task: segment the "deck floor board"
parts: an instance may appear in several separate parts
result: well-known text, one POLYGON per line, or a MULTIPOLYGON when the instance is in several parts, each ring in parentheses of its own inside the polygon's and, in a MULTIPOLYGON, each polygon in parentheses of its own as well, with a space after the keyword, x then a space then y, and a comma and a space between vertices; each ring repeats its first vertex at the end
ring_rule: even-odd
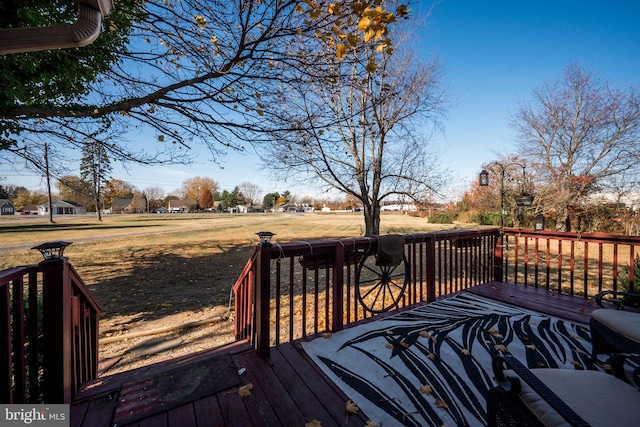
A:
MULTIPOLYGON (((247 341, 238 341, 221 347, 169 360, 142 368, 98 379, 84 385, 71 406, 71 426, 78 427, 112 426, 119 393, 123 386, 129 383, 143 380, 164 371, 229 353, 238 368, 247 369, 241 376, 243 385, 250 383, 254 386, 249 397, 238 396, 238 387, 216 393, 187 404, 161 412, 129 425, 134 426, 174 427, 233 426, 243 427, 304 425, 307 421, 320 420, 324 426, 337 425, 364 425, 368 417, 363 413, 347 416, 345 402, 347 398, 337 385, 330 381, 302 350, 299 341, 282 344, 271 349, 271 357, 263 359, 258 356, 247 341)), ((541 312, 587 326, 591 311, 598 307, 588 300, 509 283, 491 282, 472 288, 467 291, 503 302, 541 312)))

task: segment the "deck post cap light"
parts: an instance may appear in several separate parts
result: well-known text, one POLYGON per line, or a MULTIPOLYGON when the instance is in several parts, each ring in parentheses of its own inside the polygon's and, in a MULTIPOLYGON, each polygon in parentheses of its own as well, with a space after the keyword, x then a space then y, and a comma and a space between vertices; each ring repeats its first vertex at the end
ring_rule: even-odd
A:
POLYGON ((255 233, 259 236, 260 240, 260 244, 266 246, 271 245, 271 239, 275 234, 271 232, 267 231, 262 231, 255 233))
POLYGON ((544 226, 545 218, 543 214, 539 213, 534 218, 534 230, 536 231, 540 231, 544 230, 544 226))
POLYGON ((60 241, 56 241, 52 242, 46 242, 30 249, 38 250, 42 255, 45 261, 53 259, 59 259, 63 258, 63 253, 66 247, 73 243, 72 242, 60 241))

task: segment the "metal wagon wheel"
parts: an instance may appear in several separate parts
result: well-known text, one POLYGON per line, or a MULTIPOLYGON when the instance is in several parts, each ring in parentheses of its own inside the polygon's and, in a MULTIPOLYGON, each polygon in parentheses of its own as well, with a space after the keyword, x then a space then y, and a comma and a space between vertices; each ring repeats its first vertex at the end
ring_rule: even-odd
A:
POLYGON ((399 303, 405 292, 409 278, 409 271, 407 259, 404 255, 401 262, 396 266, 377 265, 377 255, 371 252, 362 258, 359 264, 356 289, 357 297, 364 309, 374 314, 385 312, 395 308, 399 303))

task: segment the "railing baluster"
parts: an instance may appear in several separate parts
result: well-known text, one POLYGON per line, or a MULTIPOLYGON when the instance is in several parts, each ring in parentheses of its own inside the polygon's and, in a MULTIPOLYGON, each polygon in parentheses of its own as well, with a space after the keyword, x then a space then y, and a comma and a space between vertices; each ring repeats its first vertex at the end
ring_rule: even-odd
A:
POLYGON ((598 246, 598 292, 602 292, 603 288, 603 243, 599 241, 598 246))
POLYGON ((584 270, 583 291, 584 295, 587 295, 589 283, 589 242, 585 241, 584 242, 584 270))
POLYGON ((294 307, 295 301, 295 279, 294 281, 295 273, 295 262, 293 258, 289 258, 289 280, 288 284, 289 288, 289 340, 293 341, 294 337, 295 321, 294 307))
POLYGON ((0 289, 0 311, 3 315, 0 321, 0 338, 3 342, 0 352, 0 402, 13 403, 12 365, 11 361, 12 347, 11 315, 10 304, 9 282, 5 282, 0 289))
POLYGON ((13 356, 12 360, 13 366, 13 373, 14 387, 13 402, 18 403, 22 403, 26 402, 25 356, 25 345, 24 338, 25 334, 24 311, 24 296, 23 277, 19 277, 12 281, 12 296, 13 302, 12 306, 13 322, 13 337, 12 342, 13 356))
POLYGON ((629 292, 633 293, 634 291, 635 293, 635 285, 634 287, 635 281, 635 247, 632 243, 632 245, 630 245, 629 254, 629 292))
POLYGON ((575 271, 575 241, 571 239, 570 244, 570 295, 574 295, 575 293, 574 285, 575 271))
MULTIPOLYGON (((280 319, 281 317, 281 263, 276 261, 275 284, 275 316, 276 320, 280 319)), ((274 324, 275 334, 275 345, 278 345, 280 342, 280 333, 281 325, 278 321, 274 324)))
POLYGON ((617 284, 618 272, 618 245, 617 243, 613 243, 613 260, 612 273, 613 279, 612 277, 613 282, 612 286, 614 291, 618 290, 617 284))
POLYGON ((558 263, 557 261, 558 268, 557 266, 558 275, 557 284, 558 282, 557 291, 559 294, 563 293, 562 286, 562 254, 563 256, 562 247, 562 240, 558 238, 558 263))

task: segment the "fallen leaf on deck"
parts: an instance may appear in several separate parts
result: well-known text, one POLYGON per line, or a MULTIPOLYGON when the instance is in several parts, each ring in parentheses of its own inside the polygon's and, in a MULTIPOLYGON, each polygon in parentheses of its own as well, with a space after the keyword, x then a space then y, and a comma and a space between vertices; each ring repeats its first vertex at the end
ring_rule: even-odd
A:
POLYGON ((492 327, 486 331, 488 332, 488 333, 492 335, 499 333, 498 330, 497 330, 493 327, 492 327))
POLYGON ((394 331, 392 330, 388 330, 386 331, 387 335, 393 335, 394 333, 394 331))
POLYGON ((430 335, 425 331, 421 331, 419 334, 421 337, 426 338, 430 338, 430 335))
POLYGON ((432 388, 428 385, 421 385, 420 388, 420 392, 423 394, 430 395, 432 391, 432 388))
POLYGON ((346 402, 346 411, 351 414, 356 414, 361 409, 350 399, 349 398, 346 402))
POLYGON ((320 421, 313 419, 305 424, 305 427, 321 427, 322 425, 320 421))
POLYGON ((436 399, 436 401, 435 402, 437 407, 441 408, 448 409, 449 407, 447 403, 440 399, 436 399))
POLYGON ((322 338, 323 338, 327 339, 332 337, 332 333, 328 332, 327 333, 323 333, 322 338))
POLYGON ((577 361, 572 361, 571 364, 579 368, 583 368, 583 364, 582 366, 581 362, 577 361))
POLYGON ((431 360, 435 360, 435 358, 436 358, 434 353, 431 353, 426 357, 431 360))
POLYGON ((389 343, 385 344, 385 347, 388 349, 392 349, 394 348, 393 344, 389 343))
POLYGON ((502 344, 496 344, 494 347, 495 350, 505 352, 507 351, 507 347, 502 344))
POLYGON ((465 348, 461 349, 461 354, 465 355, 469 355, 470 353, 468 349, 463 349, 465 348))
POLYGON ((365 425, 364 427, 378 427, 378 426, 374 421, 370 420, 368 420, 365 425))
POLYGON ((430 335, 430 339, 433 343, 437 343, 437 338, 432 335, 431 337, 430 335))
POLYGON ((251 383, 249 383, 244 386, 243 386, 238 389, 238 393, 241 397, 245 397, 251 395, 251 389, 253 388, 253 384, 251 383))
POLYGON ((533 344, 529 344, 531 345, 527 345, 525 346, 527 349, 535 351, 536 350, 536 346, 533 344))
POLYGON ((406 348, 410 347, 409 346, 406 342, 402 341, 399 343, 402 347, 406 348))
POLYGON ((546 364, 543 362, 537 362, 536 365, 538 367, 546 367, 546 364))

